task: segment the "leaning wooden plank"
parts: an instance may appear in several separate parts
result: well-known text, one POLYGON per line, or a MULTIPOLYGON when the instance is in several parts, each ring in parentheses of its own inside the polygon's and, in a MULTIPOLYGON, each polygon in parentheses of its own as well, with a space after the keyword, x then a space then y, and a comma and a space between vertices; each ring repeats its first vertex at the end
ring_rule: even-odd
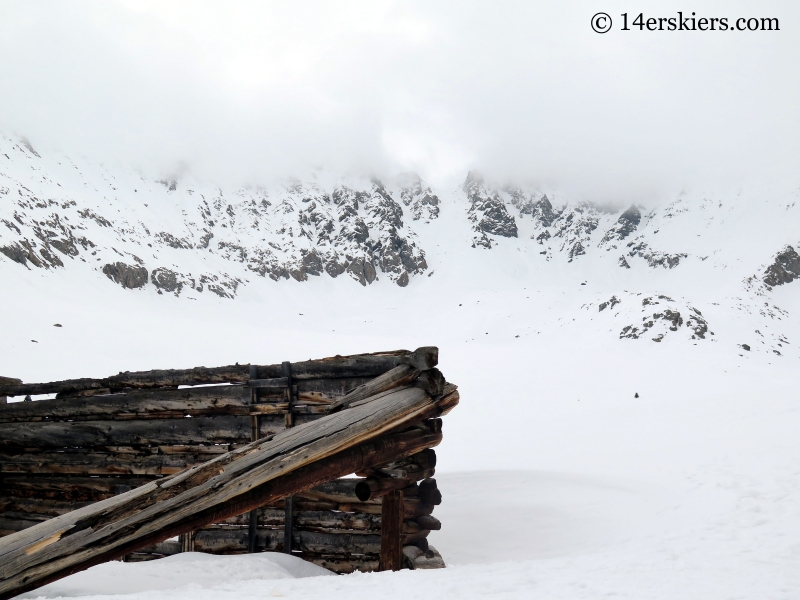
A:
POLYGON ((332 403, 328 408, 329 412, 333 412, 356 402, 392 388, 410 383, 420 372, 410 365, 400 365, 359 386, 354 389, 340 399, 332 403))
MULTIPOLYGON (((182 472, 56 518, 0 540, 0 600, 4 600, 67 575, 227 517, 242 513, 270 501, 320 484, 325 481, 389 460, 403 445, 403 433, 392 436, 387 434, 437 414, 436 402, 422 390, 412 387, 376 400, 284 431, 182 472)), ((415 427, 406 438, 407 455, 436 444, 428 443, 433 434, 415 427)))
MULTIPOLYGON (((415 427, 404 432, 386 435, 314 463, 301 467, 288 476, 279 477, 221 505, 194 514, 157 533, 146 536, 104 555, 96 556, 93 560, 84 562, 81 569, 128 554, 145 544, 157 543, 182 532, 192 531, 235 514, 240 514, 254 507, 290 494, 296 489, 313 487, 331 478, 385 461, 392 457, 412 454, 426 447, 437 445, 441 440, 441 433, 428 431, 424 428, 415 427)), ((47 583, 80 569, 73 568, 56 575, 51 575, 47 583)))
MULTIPOLYGON (((250 365, 238 365, 212 368, 201 367, 179 370, 156 370, 140 372, 127 372, 101 379, 78 379, 45 383, 19 384, 0 384, 0 396, 13 396, 29 394, 72 393, 84 390, 164 387, 186 385, 198 385, 228 383, 246 383, 250 378, 250 365)), ((422 347, 413 352, 405 350, 389 352, 336 357, 292 363, 292 377, 296 380, 349 377, 375 377, 401 364, 408 364, 419 370, 431 369, 438 363, 438 349, 434 347, 422 347)), ((283 377, 282 364, 256 366, 256 380, 283 377)))

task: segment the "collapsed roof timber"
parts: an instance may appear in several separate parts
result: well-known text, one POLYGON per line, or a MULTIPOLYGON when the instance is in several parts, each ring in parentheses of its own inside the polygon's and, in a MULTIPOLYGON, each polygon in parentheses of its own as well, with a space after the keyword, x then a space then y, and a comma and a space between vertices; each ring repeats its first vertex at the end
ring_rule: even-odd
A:
POLYGON ((438 349, 429 346, 413 352, 398 351, 267 366, 248 365, 207 369, 122 373, 114 377, 39 384, 0 384, 0 396, 57 393, 56 399, 6 404, 0 407, 0 464, 8 494, 17 496, 0 507, 7 514, 26 506, 34 521, 0 539, 0 600, 10 598, 94 565, 121 557, 140 559, 166 554, 165 540, 181 534, 181 549, 223 553, 265 550, 284 550, 336 571, 442 567, 444 563, 425 538, 441 525, 430 513, 441 500, 434 478, 435 454, 432 448, 442 442, 441 418, 459 402, 458 390, 437 371, 438 349), (355 473, 359 478, 337 479, 355 473))

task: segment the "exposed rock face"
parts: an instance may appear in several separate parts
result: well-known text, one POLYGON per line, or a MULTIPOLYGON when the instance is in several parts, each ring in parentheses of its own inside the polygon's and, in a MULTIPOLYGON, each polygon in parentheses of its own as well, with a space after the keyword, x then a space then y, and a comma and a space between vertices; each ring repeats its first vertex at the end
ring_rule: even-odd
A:
POLYGON ((473 238, 473 247, 479 247, 492 248, 492 240, 489 236, 518 237, 518 231, 515 219, 509 214, 504 202, 496 191, 488 190, 484 185, 483 179, 476 173, 470 171, 463 186, 469 203, 468 210, 468 217, 476 234, 473 238))
POLYGON ((102 271, 107 277, 124 288, 129 289, 134 289, 143 288, 148 282, 148 272, 146 268, 140 266, 130 265, 121 262, 117 262, 112 264, 107 264, 103 266, 102 271))
POLYGON ((547 195, 543 195, 540 200, 534 203, 531 209, 531 216, 545 227, 550 227, 558 216, 558 213, 554 209, 547 195))
POLYGON ((527 194, 520 188, 514 186, 510 186, 504 189, 511 198, 511 204, 519 210, 521 216, 530 215, 534 221, 538 226, 549 227, 557 217, 558 213, 554 210, 550 201, 547 196, 543 194, 537 199, 538 194, 527 194))
POLYGON ((630 257, 638 256, 646 260, 650 267, 660 267, 672 269, 678 266, 681 260, 687 258, 689 254, 683 253, 678 253, 672 254, 664 252, 652 250, 647 243, 637 238, 637 240, 632 241, 627 244, 630 249, 628 253, 630 257))
POLYGON ((636 206, 632 205, 619 218, 613 227, 607 231, 601 240, 599 246, 609 245, 608 251, 617 246, 611 242, 624 240, 636 230, 641 220, 641 214, 639 210, 636 206))
POLYGON ((439 210, 440 201, 437 195, 415 174, 405 174, 400 177, 400 186, 401 184, 400 196, 404 205, 408 208, 414 221, 421 220, 427 223, 439 217, 439 210))
POLYGON ((151 282, 157 289, 158 293, 166 292, 173 293, 178 297, 185 286, 193 289, 197 289, 195 280, 175 271, 162 267, 160 267, 153 270, 150 275, 151 282))
POLYGON ((613 309, 616 305, 621 303, 621 300, 616 297, 617 296, 613 296, 607 301, 603 302, 598 305, 599 311, 600 312, 607 308, 613 309))
POLYGON ((680 303, 665 295, 658 295, 644 297, 641 303, 642 311, 641 323, 637 325, 631 324, 623 327, 619 335, 619 339, 639 339, 646 336, 653 336, 651 341, 660 342, 666 338, 670 332, 677 332, 685 328, 691 340, 705 339, 709 331, 708 323, 699 310, 690 305, 680 303), (653 313, 651 307, 657 307, 653 313))
POLYGON ((800 279, 800 256, 791 245, 787 245, 777 254, 773 262, 765 271, 763 277, 763 281, 767 286, 772 287, 789 283, 796 279, 800 279))
POLYGON ((590 242, 592 234, 598 226, 599 220, 598 210, 592 204, 583 203, 563 212, 551 223, 555 230, 553 237, 562 239, 561 251, 566 253, 568 257, 568 262, 572 262, 577 257, 585 254, 590 242))

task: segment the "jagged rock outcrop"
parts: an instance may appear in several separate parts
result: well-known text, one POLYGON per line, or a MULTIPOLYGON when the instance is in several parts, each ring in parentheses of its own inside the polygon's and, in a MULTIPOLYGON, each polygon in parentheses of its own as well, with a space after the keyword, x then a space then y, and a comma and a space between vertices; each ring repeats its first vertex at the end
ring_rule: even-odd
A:
POLYGON ((120 262, 116 262, 112 264, 107 264, 103 266, 102 271, 107 277, 124 288, 129 289, 134 289, 143 288, 148 282, 148 270, 142 266, 134 265, 130 265, 120 262))
POLYGON ((408 208, 413 220, 422 220, 427 223, 439 217, 440 207, 439 209, 440 201, 437 195, 416 174, 410 173, 399 176, 400 190, 400 196, 404 205, 408 208))
POLYGON ((633 324, 625 325, 619 333, 619 339, 639 339, 645 336, 653 336, 651 341, 660 342, 665 339, 670 332, 677 332, 685 327, 691 340, 705 340, 707 334, 714 335, 709 330, 708 322, 697 308, 687 304, 677 302, 672 298, 665 295, 656 295, 643 298, 641 304, 643 315, 638 325, 633 324), (652 313, 653 307, 657 307, 652 313))
POLYGON ((462 186, 469 202, 467 214, 476 234, 473 238, 473 247, 492 248, 492 239, 488 236, 513 237, 518 237, 517 225, 514 217, 510 215, 502 199, 496 191, 487 189, 481 176, 474 172, 470 172, 462 186))
POLYGON ((787 245, 781 249, 775 257, 774 261, 767 267, 763 274, 762 281, 770 288, 789 283, 800 278, 800 256, 791 245, 787 245))
POLYGON ((647 242, 642 241, 639 238, 626 244, 629 249, 628 256, 633 257, 637 256, 643 258, 651 268, 660 267, 672 269, 678 266, 681 260, 688 257, 688 253, 669 253, 652 250, 647 242))
POLYGON ((553 237, 562 239, 561 249, 567 256, 569 262, 586 253, 586 249, 590 244, 592 233, 597 229, 599 222, 599 214, 596 207, 588 203, 581 203, 560 213, 558 217, 553 221, 552 225, 555 230, 553 237))
POLYGON ((608 245, 607 251, 617 247, 613 242, 623 240, 632 234, 637 228, 641 221, 641 214, 638 208, 634 204, 622 213, 616 223, 604 235, 599 244, 599 248, 608 245))

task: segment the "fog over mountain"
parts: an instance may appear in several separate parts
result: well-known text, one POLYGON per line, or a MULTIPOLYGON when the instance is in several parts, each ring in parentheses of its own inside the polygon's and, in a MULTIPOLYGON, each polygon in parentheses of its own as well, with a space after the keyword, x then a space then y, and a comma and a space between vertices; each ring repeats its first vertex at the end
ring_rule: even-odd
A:
MULTIPOLYGON (((468 170, 477 169, 494 178, 568 187, 590 199, 628 203, 663 197, 682 187, 734 190, 748 182, 779 181, 793 186, 800 152, 795 136, 800 88, 795 63, 799 41, 790 32, 800 9, 793 3, 703 2, 690 9, 705 16, 775 16, 784 24, 780 32, 611 32, 599 36, 589 26, 597 5, 585 1, 553 6, 513 3, 445 2, 303 2, 293 5, 242 1, 223 3, 126 1, 59 3, 7 2, 2 8, 0 48, 8 60, 0 61, 0 131, 27 137, 38 150, 58 149, 108 164, 115 161, 164 176, 187 171, 218 184, 256 185, 321 167, 382 178, 411 170, 435 185, 458 185, 468 170)), ((648 2, 634 8, 648 16, 670 16, 688 9, 678 3, 648 2)), ((615 0, 599 8, 616 18, 635 9, 615 0)))
MULTIPOLYGON (((795 598, 800 585, 799 371, 800 339, 800 4, 786 1, 607 2, 323 1, 292 2, 127 0, 58 2, 11 0, 0 4, 0 375, 29 382, 107 376, 116 372, 287 361, 437 345, 442 371, 458 386, 462 402, 446 419, 435 471, 442 490, 441 527, 429 536, 449 567, 443 570, 297 579, 268 556, 184 555, 145 564, 105 563, 29 594, 47 597, 210 598, 404 598, 418 591, 441 598, 600 598, 660 599, 795 598), (708 18, 777 17, 780 31, 620 31, 620 16, 673 17, 680 11, 708 18), (615 21, 608 34, 594 33, 590 18, 601 9, 615 21)), ((0 477, 27 477, 2 466, 0 477)))

